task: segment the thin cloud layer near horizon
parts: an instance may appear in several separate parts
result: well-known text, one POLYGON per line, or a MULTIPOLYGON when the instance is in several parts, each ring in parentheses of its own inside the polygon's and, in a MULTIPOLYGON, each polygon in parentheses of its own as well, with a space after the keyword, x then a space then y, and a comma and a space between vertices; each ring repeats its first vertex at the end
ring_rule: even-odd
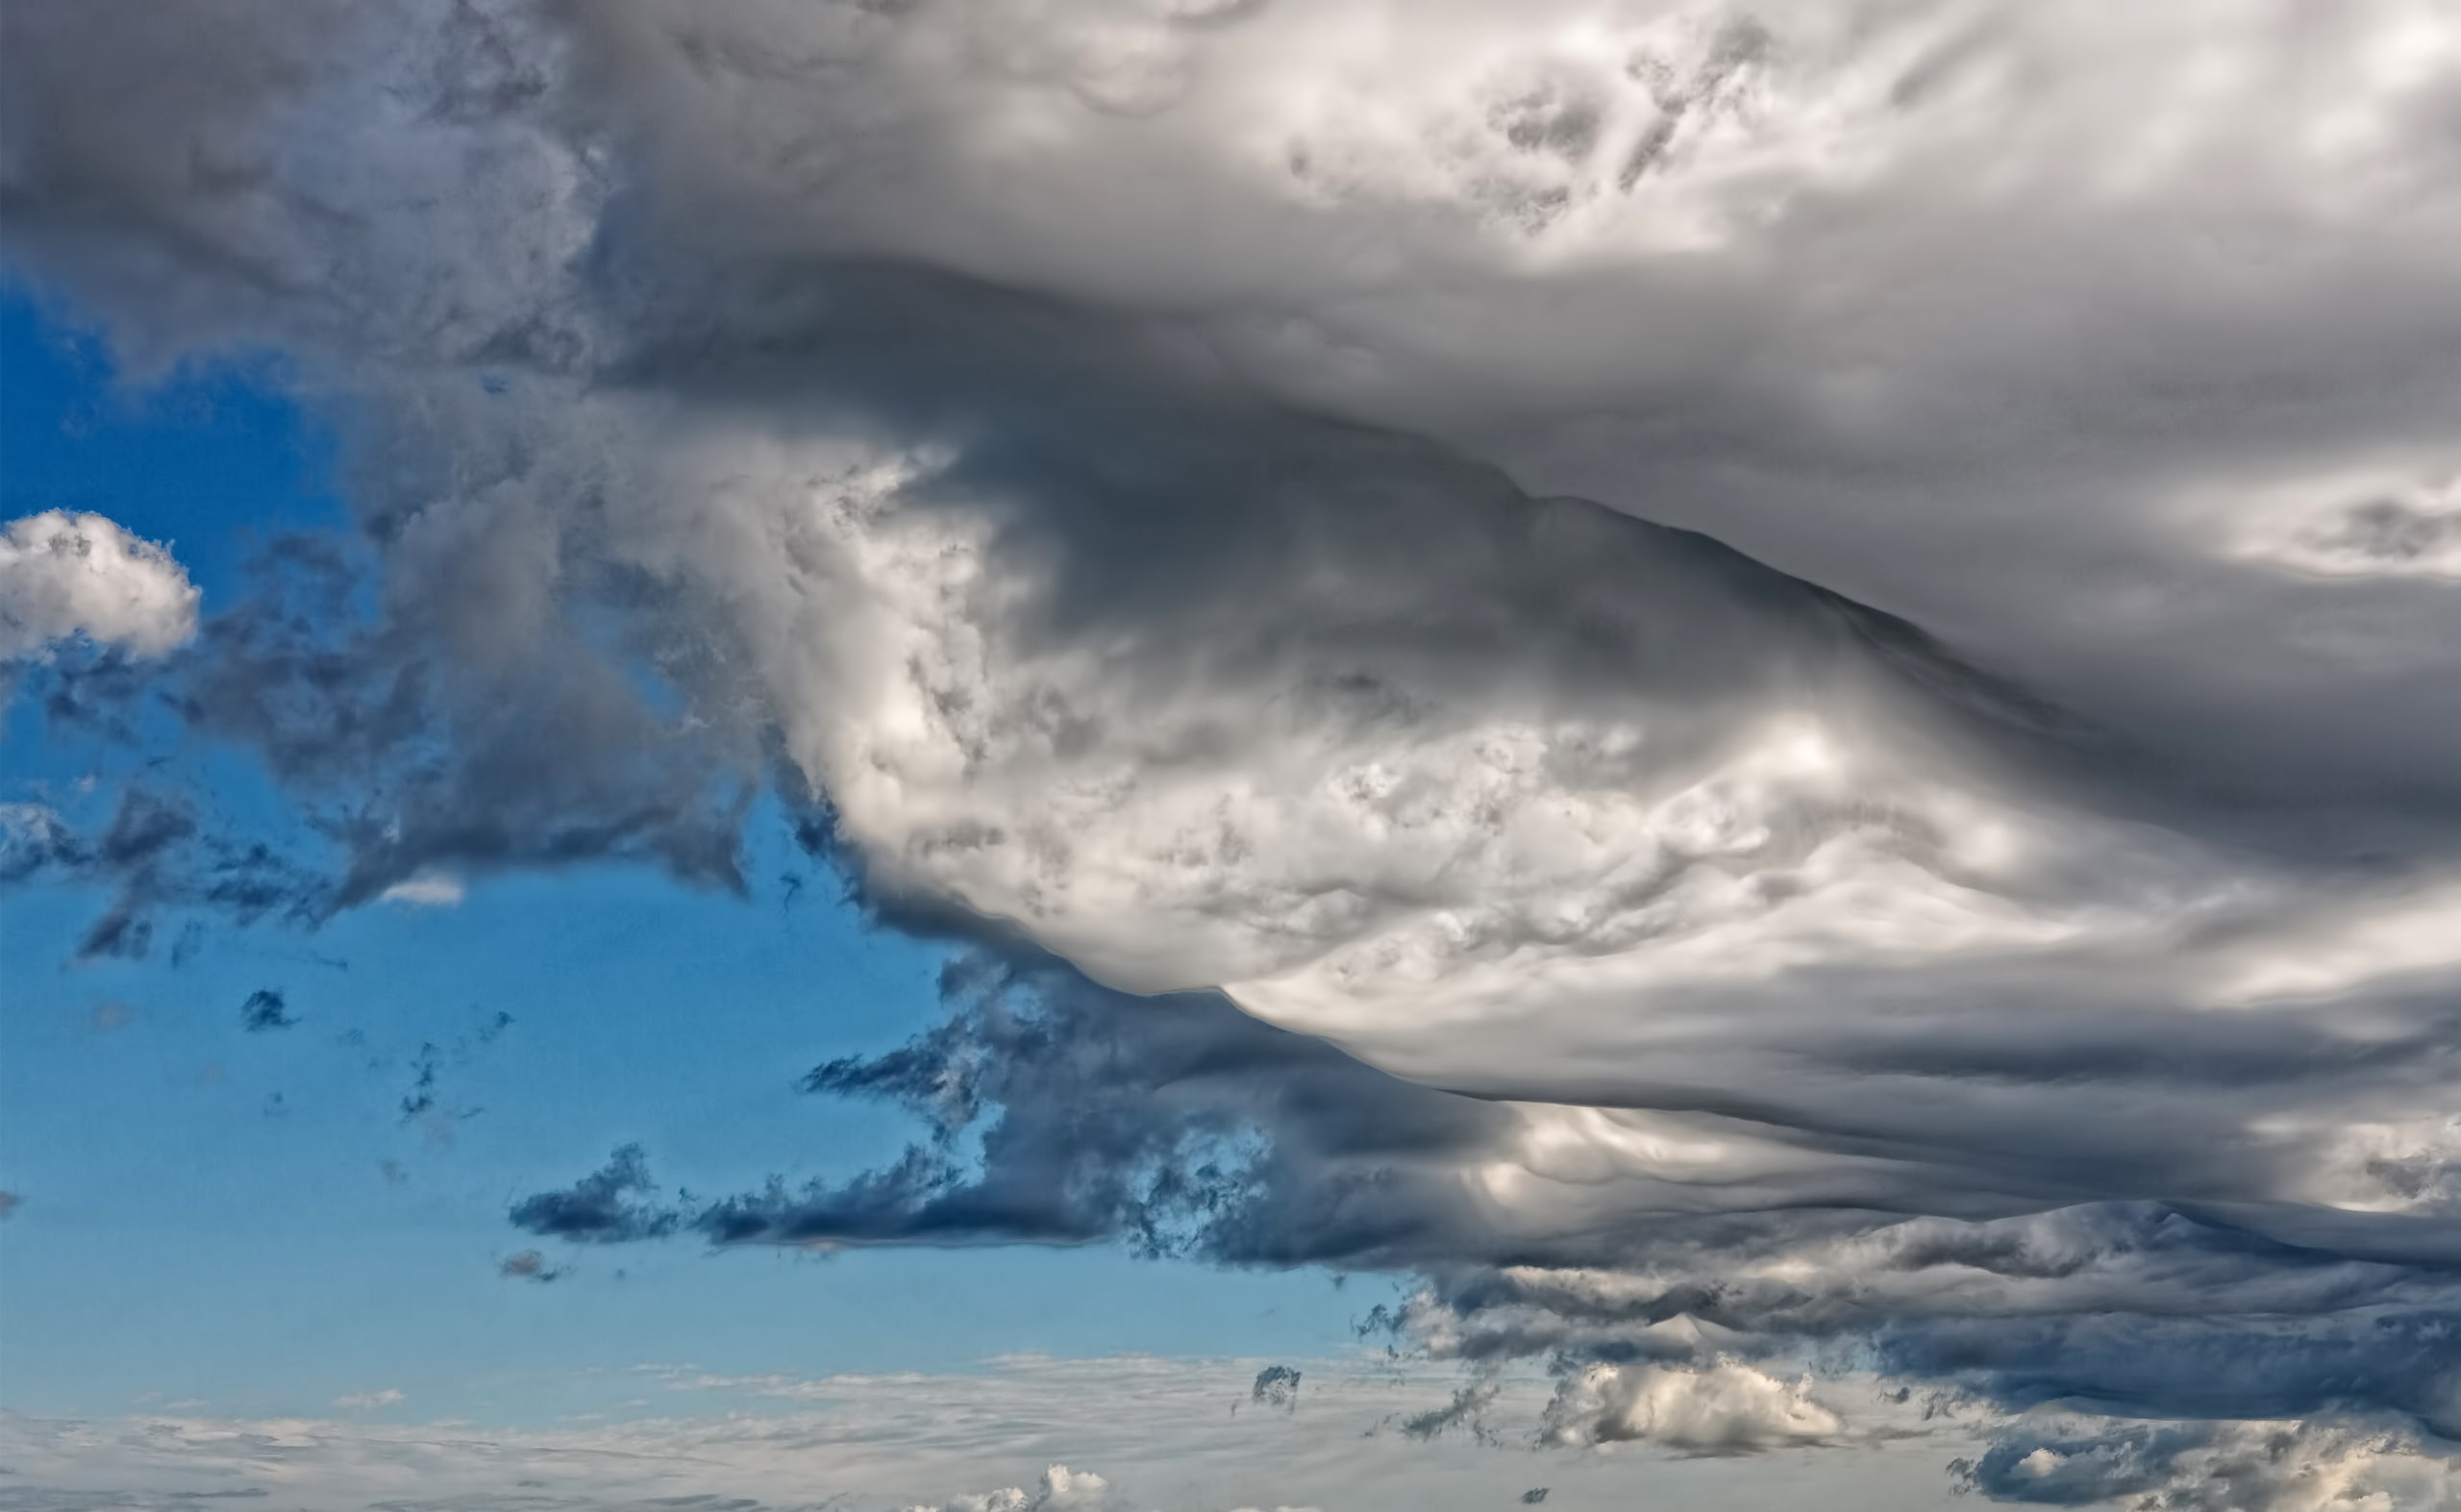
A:
MULTIPOLYGON (((11 1378, 0 1506, 91 1508, 268 1490, 339 1505, 604 1506, 706 1492, 779 1506, 1172 1507, 1520 1504, 1901 1507, 1948 1498, 2179 1512, 2461 1508, 2461 15, 2437 0, 2027 5, 1981 0, 892 0, 6 5, 0 39, 0 266, 87 409, 220 392, 188 426, 302 458, 282 508, 19 421, 0 564, 11 790, 0 795, 12 969, 175 996, 234 953, 358 940, 458 996, 349 1019, 368 975, 251 979, 224 1009, 211 1079, 291 1066, 258 1116, 349 1127, 335 1070, 389 1079, 373 1115, 423 1141, 382 1170, 441 1225, 485 1210, 492 1306, 535 1306, 659 1266, 659 1307, 749 1254, 960 1266, 979 1287, 1050 1251, 1125 1253, 1195 1288, 1166 1342, 1003 1335, 1081 1365, 811 1359, 761 1373, 659 1364, 673 1326, 609 1366, 741 1395, 724 1418, 610 1399, 571 1423, 411 1427, 424 1397, 382 1380, 114 1418, 11 1378), (570 1023, 521 920, 582 920, 648 872, 593 952, 666 983, 609 1008, 625 1050, 503 1061, 523 1022, 570 1023), (1354 1336, 1286 1360, 1203 1300, 1297 1273, 1363 1278, 1354 1336), (774 1095, 852 1120, 819 1135, 751 1105, 774 1095), (748 999, 802 991, 795 1030, 748 999)), ((87 1200, 29 1183, 65 1112, 10 1134, 0 1258, 87 1200)), ((72 1081, 99 1036, 173 1033, 120 999, 9 1030, 72 1081)), ((305 1189, 263 1232, 329 1230, 305 1189)), ((708 1329, 713 1353, 761 1333, 748 1310, 708 1329)), ((583 1370, 540 1342, 521 1371, 583 1370)))

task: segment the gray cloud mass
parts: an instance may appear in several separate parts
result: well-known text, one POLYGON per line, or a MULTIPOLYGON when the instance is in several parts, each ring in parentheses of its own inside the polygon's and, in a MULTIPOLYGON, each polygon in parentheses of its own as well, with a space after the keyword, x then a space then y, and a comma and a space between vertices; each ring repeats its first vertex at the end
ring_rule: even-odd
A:
POLYGON ((146 634, 144 665, 99 646, 27 665, 48 720, 130 731, 141 706, 263 762, 332 865, 216 841, 176 799, 133 787, 85 831, 38 805, 0 811, 0 880, 111 879, 119 898, 83 949, 135 954, 164 909, 300 919, 485 872, 630 858, 740 891, 740 828, 766 790, 885 923, 964 941, 944 1023, 901 1049, 815 1068, 807 1091, 897 1103, 926 1130, 901 1159, 856 1179, 670 1199, 638 1150, 510 1215, 542 1239, 808 1246, 1110 1242, 1228 1264, 1407 1272, 1424 1282, 1395 1336, 1476 1371, 1544 1360, 1555 1393, 1529 1434, 1576 1449, 1636 1439, 1704 1456, 1860 1442, 1857 1419, 1803 1383, 1862 1370, 2017 1417, 1956 1475, 1982 1495, 2054 1505, 2354 1507, 2461 1439, 2461 667, 2452 414, 2461 391, 2461 25, 2431 0, 2137 7, 1572 0, 1295 5, 221 4, 178 10, 17 0, 0 52, 0 245, 19 277, 112 335, 134 370, 274 345, 339 435, 357 539, 279 547, 248 602, 146 634))

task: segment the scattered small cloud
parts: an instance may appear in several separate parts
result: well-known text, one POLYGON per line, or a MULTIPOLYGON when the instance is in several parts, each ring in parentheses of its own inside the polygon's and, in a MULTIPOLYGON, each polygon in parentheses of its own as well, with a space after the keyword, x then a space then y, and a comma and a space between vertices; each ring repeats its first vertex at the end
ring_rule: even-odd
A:
POLYGON ((1418 1440, 1433 1440, 1458 1428, 1479 1443, 1489 1442, 1492 1436, 1485 1423, 1485 1414, 1500 1397, 1501 1387, 1491 1381, 1479 1381, 1457 1389, 1449 1403, 1403 1418, 1398 1425, 1404 1436, 1418 1440))
POLYGON ((251 1032, 274 1030, 294 1027, 299 1021, 289 1013, 286 994, 279 989, 261 988, 250 994, 242 1007, 241 1016, 243 1027, 251 1032))
POLYGON ((539 1251, 532 1250, 517 1252, 503 1259, 499 1266, 499 1275, 506 1278, 534 1281, 544 1283, 559 1279, 568 1273, 563 1269, 552 1266, 539 1251))
POLYGON ((1254 1381, 1250 1400, 1252 1403, 1280 1408, 1287 1412, 1295 1411, 1303 1372, 1285 1365, 1274 1364, 1260 1371, 1254 1381))
POLYGON ((659 1237, 674 1231, 684 1219, 680 1210, 657 1203, 644 1152, 635 1144, 614 1150, 607 1165, 565 1189, 535 1194, 514 1204, 509 1213, 512 1224, 534 1234, 579 1242, 614 1243, 659 1237))
POLYGON ((335 1404, 343 1410, 355 1412, 370 1411, 397 1405, 406 1400, 406 1394, 398 1389, 389 1387, 366 1392, 346 1394, 336 1398, 335 1404))
POLYGON ((414 1077, 411 1088, 401 1101, 400 1106, 403 1123, 414 1122, 433 1112, 436 1106, 435 1089, 438 1067, 438 1051, 432 1042, 422 1045, 413 1062, 414 1077))
POLYGON ((379 901, 417 907, 450 907, 460 905, 465 899, 465 886, 459 880, 443 874, 422 874, 391 885, 379 894, 379 901))

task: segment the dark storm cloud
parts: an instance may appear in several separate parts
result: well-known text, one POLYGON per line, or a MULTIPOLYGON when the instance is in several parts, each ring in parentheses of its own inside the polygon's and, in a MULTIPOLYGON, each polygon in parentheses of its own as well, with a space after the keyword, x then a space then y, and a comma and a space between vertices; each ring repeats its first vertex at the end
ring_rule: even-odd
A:
POLYGON ((722 1244, 1084 1243, 1121 1239, 1143 1251, 1267 1264, 1395 1262, 1395 1238, 1440 1217, 1443 1158, 1471 1152, 1491 1117, 1484 1105, 1383 1078, 1320 1043, 1256 1024, 1213 996, 1128 1003, 1049 965, 1020 976, 985 954, 953 967, 948 986, 959 1014, 908 1046, 872 1059, 831 1062, 806 1078, 808 1091, 888 1099, 925 1119, 932 1136, 890 1165, 842 1183, 771 1184, 688 1212, 655 1201, 643 1153, 631 1146, 572 1189, 531 1196, 512 1208, 513 1223, 542 1236, 613 1240, 655 1236, 685 1224, 722 1244), (1389 1162, 1429 1161, 1415 1184, 1389 1162))
POLYGON ((891 1166, 842 1184, 772 1185, 709 1206, 692 1221, 718 1243, 1081 1243, 1118 1239, 1150 1253, 1191 1253, 1238 1263, 1371 1265, 1402 1260, 1410 1235, 1444 1223, 1446 1159, 1474 1153, 1495 1119, 1487 1106, 1384 1078, 1323 1044, 1258 1025, 1211 995, 1131 1002, 1051 966, 1016 973, 986 954, 955 968, 947 987, 961 1005, 957 1017, 911 1044, 870 1061, 834 1061, 807 1078, 813 1091, 887 1098, 928 1121, 933 1136, 891 1166))
POLYGON ((1849 1344, 1883 1373, 1947 1383, 2013 1411, 2058 1403, 2100 1412, 2243 1420, 2373 1411, 2456 1435, 2449 1367, 2461 1318, 2449 1257, 2419 1264, 2284 1243, 2155 1203, 2086 1202, 2021 1218, 1974 1223, 1838 1207, 1727 1213, 1621 1207, 1498 1211, 1462 1183, 1464 1166, 1510 1157, 1515 1108, 1399 1082, 1312 1041, 1259 1026, 1212 999, 1128 1000, 1055 967, 1002 967, 981 958, 952 979, 957 1015, 900 1051, 821 1068, 818 1090, 894 1099, 930 1123, 933 1137, 890 1166, 842 1183, 783 1184, 700 1206, 660 1202, 635 1148, 568 1191, 541 1194, 515 1206, 514 1223, 543 1236, 626 1240, 693 1228, 719 1244, 1101 1242, 1229 1263, 1417 1271, 1435 1279, 1399 1330, 1434 1326, 1447 1352, 1473 1363, 1550 1356, 1563 1368, 1700 1358, 1703 1344, 1662 1327, 1678 1319, 1707 1326, 1719 1351, 1777 1357, 1849 1344))

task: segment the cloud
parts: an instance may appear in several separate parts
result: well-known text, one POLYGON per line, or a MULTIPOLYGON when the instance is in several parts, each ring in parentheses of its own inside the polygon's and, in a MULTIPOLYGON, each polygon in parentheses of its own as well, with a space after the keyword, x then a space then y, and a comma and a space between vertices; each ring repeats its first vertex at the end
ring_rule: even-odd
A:
MULTIPOLYGON (((1399 1411, 1449 1395, 1447 1373, 1361 1357, 1302 1359, 1312 1399, 1297 1417, 1223 1411, 1263 1362, 1020 1356, 954 1372, 729 1379, 687 1369, 641 1370, 619 1381, 542 1381, 552 1400, 575 1387, 654 1395, 651 1402, 532 1425, 403 1422, 404 1412, 251 1420, 178 1414, 87 1422, 0 1416, 0 1445, 20 1489, 162 1503, 182 1492, 270 1490, 300 1512, 345 1512, 402 1500, 474 1508, 647 1507, 692 1496, 781 1509, 831 1504, 859 1512, 907 1512, 1009 1488, 1025 1499, 1055 1492, 1123 1512, 1321 1507, 1374 1512, 1454 1505, 1512 1506, 1536 1477, 1553 1487, 1549 1504, 1626 1505, 1638 1499, 1762 1506, 1830 1472, 1813 1450, 1782 1450, 1753 1462, 1684 1459, 1638 1444, 1607 1456, 1549 1451, 1540 1475, 1525 1435, 1548 1399, 1544 1378, 1505 1377, 1498 1411, 1518 1436, 1497 1448, 1456 1434, 1425 1443, 1368 1429, 1399 1411), (1072 1468, 1063 1493, 1043 1478, 1055 1462, 1072 1468)), ((1827 1502, 1845 1512, 1948 1512, 1959 1503, 1941 1461, 1986 1451, 1987 1443, 1963 1427, 1933 1425, 1919 1453, 1886 1459, 1868 1481, 1839 1484, 1827 1502)))
POLYGON ((252 992, 243 1005, 241 1015, 243 1028, 251 1031, 262 1031, 294 1027, 298 1021, 289 1015, 286 995, 278 989, 264 988, 252 992))
POLYGON ((408 1399, 403 1392, 395 1388, 385 1388, 374 1391, 347 1394, 335 1399, 335 1405, 350 1412, 361 1412, 398 1405, 408 1399))
POLYGON ((1456 1390, 1448 1403, 1401 1418, 1397 1425, 1405 1437, 1421 1441, 1432 1440, 1457 1430, 1482 1445, 1496 1441, 1484 1419, 1502 1392, 1500 1387, 1489 1381, 1479 1381, 1456 1390))
MULTIPOLYGON (((84 954, 141 954, 160 908, 317 917, 446 879, 619 859, 740 891, 739 833, 764 787, 884 923, 970 943, 946 1023, 903 1049, 815 1068, 810 1091, 891 1100, 925 1126, 896 1162, 697 1202, 654 1189, 640 1150, 510 1212, 542 1238, 800 1245, 1113 1242, 1231 1264, 1391 1269, 1421 1277, 1399 1336, 1472 1366, 1554 1359, 1572 1438, 1776 1453, 1838 1433, 1801 1376, 1826 1352, 2016 1413, 2059 1404, 2158 1421, 2364 1420, 2461 1434, 2454 1389, 2461 761, 2449 550, 2461 38, 2430 0, 2375 0, 2324 16, 2231 6, 1412 4, 1138 9, 1064 6, 231 6, 207 24, 75 5, 29 8, 0 70, 7 256, 112 330, 134 365, 278 346, 302 398, 348 417, 349 545, 287 544, 184 652, 29 674, 60 719, 111 730, 161 696, 187 732, 255 752, 328 848, 313 869, 211 842, 190 805, 134 788, 94 823, 13 809, 3 875, 113 883, 84 954)), ((405 1116, 435 1108, 431 1056, 405 1116)))
POLYGON ((392 884, 378 895, 379 901, 399 903, 420 907, 449 907, 460 904, 464 896, 464 888, 457 880, 440 876, 419 876, 392 884))
POLYGON ((2070 1436, 2036 1431, 2012 1434, 1976 1460, 1959 1460, 1953 1468, 1961 1485, 2011 1503, 2076 1506, 2116 1502, 2155 1512, 2331 1512, 2335 1509, 2447 1505, 2461 1489, 2449 1461, 2420 1453, 2416 1444, 2396 1433, 2340 1424, 2309 1423, 2179 1424, 2118 1427, 2078 1425, 2070 1436))
POLYGON ((1072 1472, 1065 1465, 1053 1465, 1044 1471, 1034 1490, 1014 1486, 978 1495, 960 1495, 936 1509, 915 1507, 911 1512, 1064 1512, 1099 1508, 1113 1504, 1106 1480, 1089 1472, 1072 1472))
POLYGON ((1594 1366, 1565 1382, 1547 1411, 1547 1432, 1555 1442, 1576 1446, 1644 1440, 1697 1453, 1749 1453, 1787 1445, 1817 1445, 1836 1442, 1845 1427, 1842 1418, 1811 1398, 1805 1382, 1787 1382, 1752 1367, 1724 1359, 1695 1368, 1594 1366))
POLYGON ((560 1278, 566 1274, 563 1269, 552 1266, 538 1251, 532 1250, 519 1252, 503 1259, 498 1266, 499 1275, 509 1279, 530 1280, 544 1283, 560 1278))
POLYGON ((1281 1365, 1271 1365, 1259 1372, 1252 1386, 1249 1399, 1252 1403, 1296 1412, 1303 1374, 1299 1369, 1281 1365))
POLYGON ((107 889, 112 900, 73 947, 76 958, 145 958, 154 947, 157 917, 175 910, 197 910, 246 924, 270 916, 304 924, 329 913, 326 890, 315 874, 262 839, 236 836, 210 828, 187 794, 133 783, 121 787, 106 811, 94 814, 81 827, 58 808, 43 803, 0 803, 0 888, 44 883, 81 884, 107 889))
POLYGON ((23 1203, 24 1200, 17 1192, 0 1191, 0 1221, 12 1216, 23 1203))
POLYGON ((12 521, 0 529, 0 662, 41 654, 54 642, 81 636, 98 645, 124 647, 133 657, 159 657, 185 643, 195 632, 199 592, 165 548, 137 538, 102 515, 54 510, 12 521))
POLYGON ((605 1168, 580 1180, 568 1190, 533 1195, 514 1205, 510 1216, 514 1224, 539 1235, 582 1242, 614 1243, 664 1236, 675 1229, 679 1220, 673 1210, 657 1206, 645 1199, 653 1192, 644 1153, 636 1145, 617 1149, 605 1168))
MULTIPOLYGON (((1888 1375, 2019 1408, 2057 1402, 2234 1419, 2389 1410, 2442 1429, 2451 1423, 2450 1301, 2434 1221, 2411 1219, 2415 1252, 2366 1247, 2380 1221, 2358 1216, 2337 1234, 2284 1230, 2296 1207, 2207 1208, 2106 1199, 2000 1218, 1780 1206, 1784 1164, 1745 1180, 1769 1132, 1731 1117, 1613 1116, 1463 1097, 1400 1082, 1322 1045, 1262 1027, 1217 998, 1127 999, 1050 964, 1034 970, 982 959, 952 973, 953 1018, 906 1048, 814 1074, 820 1091, 896 1098, 928 1121, 930 1135, 887 1167, 842 1181, 783 1182, 704 1202, 661 1198, 634 1150, 581 1184, 518 1203, 513 1216, 534 1232, 584 1239, 691 1230, 721 1244, 1110 1243, 1225 1263, 1418 1271, 1428 1287, 1389 1321, 1398 1340, 1471 1365, 1551 1356, 1568 1372, 1557 1408, 1569 1443, 1656 1433, 1704 1451, 1838 1437, 1833 1408, 1783 1385, 1827 1351, 1846 1350, 1888 1375), (1619 1170, 1584 1153, 1610 1133, 1647 1155, 1619 1170)), ((1848 1166, 1874 1195, 1937 1177, 1867 1153, 1848 1166)), ((1475 1383, 1452 1406, 1412 1409, 1430 1432, 1481 1423, 1475 1383)), ((1838 1165, 1808 1158, 1807 1198, 1832 1191, 1838 1165)))

